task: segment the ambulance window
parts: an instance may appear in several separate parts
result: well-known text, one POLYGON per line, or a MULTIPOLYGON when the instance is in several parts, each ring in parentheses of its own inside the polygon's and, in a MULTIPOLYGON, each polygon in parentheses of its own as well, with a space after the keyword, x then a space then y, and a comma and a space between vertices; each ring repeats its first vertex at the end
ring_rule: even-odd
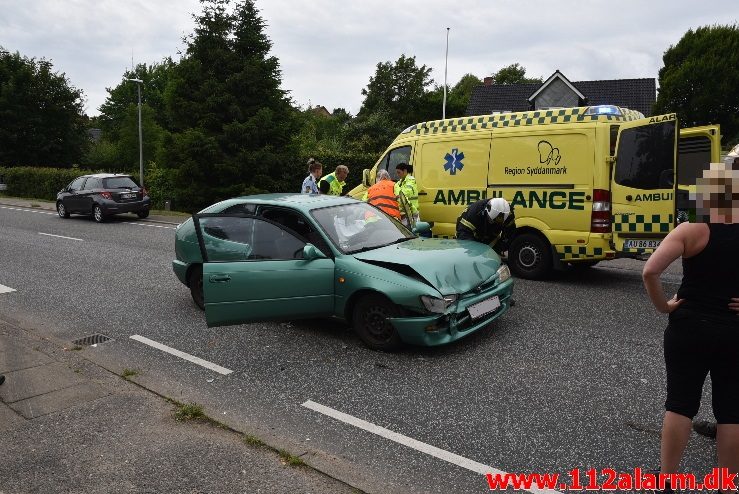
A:
POLYGON ((610 128, 610 156, 614 156, 615 154, 618 135, 619 126, 617 125, 612 125, 610 128))
POLYGON ((705 136, 698 136, 696 137, 688 137, 680 139, 678 149, 678 183, 681 185, 695 185, 698 177, 702 176, 702 172, 710 167, 711 155, 711 141, 709 137, 705 136))
POLYGON ((622 130, 620 134, 614 179, 619 185, 640 189, 651 190, 663 188, 670 188, 674 185, 670 183, 674 167, 674 150, 676 126, 674 122, 666 122, 658 124, 649 125, 622 130))
POLYGON ((397 181, 396 168, 399 163, 405 163, 410 164, 410 158, 412 147, 410 146, 406 146, 394 149, 389 152, 379 165, 377 169, 387 169, 393 181, 397 181))

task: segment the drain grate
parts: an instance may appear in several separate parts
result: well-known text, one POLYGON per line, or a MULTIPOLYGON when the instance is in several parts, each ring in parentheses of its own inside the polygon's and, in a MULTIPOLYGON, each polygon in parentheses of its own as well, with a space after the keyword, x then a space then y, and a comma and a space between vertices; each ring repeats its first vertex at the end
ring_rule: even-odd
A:
POLYGON ((73 341, 72 344, 79 346, 90 346, 114 340, 109 337, 102 334, 93 334, 73 341))

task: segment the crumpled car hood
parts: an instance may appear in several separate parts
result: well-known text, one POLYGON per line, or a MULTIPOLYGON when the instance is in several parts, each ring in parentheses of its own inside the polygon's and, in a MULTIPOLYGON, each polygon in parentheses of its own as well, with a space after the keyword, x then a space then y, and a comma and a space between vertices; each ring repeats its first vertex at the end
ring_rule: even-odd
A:
POLYGON ((360 253, 352 254, 356 259, 389 269, 413 277, 414 273, 445 295, 466 293, 490 279, 497 271, 501 263, 499 256, 490 247, 479 242, 439 239, 416 238, 404 242, 360 253))

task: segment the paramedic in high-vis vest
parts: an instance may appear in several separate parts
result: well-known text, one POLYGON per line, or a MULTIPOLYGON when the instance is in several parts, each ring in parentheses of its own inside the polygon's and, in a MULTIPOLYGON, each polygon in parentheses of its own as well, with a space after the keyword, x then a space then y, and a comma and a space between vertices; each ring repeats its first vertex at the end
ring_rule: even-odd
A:
POLYGON ((394 192, 394 187, 395 183, 391 180, 389 173, 384 169, 378 171, 375 184, 371 186, 363 196, 363 200, 380 209, 397 220, 402 219, 397 197, 394 192))
POLYGON ((344 165, 340 165, 336 167, 335 171, 321 178, 318 184, 321 194, 326 194, 330 195, 341 196, 345 194, 344 189, 346 179, 349 173, 348 167, 344 165))
POLYGON ((420 221, 418 191, 416 179, 410 174, 414 171, 411 165, 404 163, 399 163, 396 167, 396 172, 398 176, 398 180, 395 184, 394 189, 396 196, 404 195, 410 205, 412 217, 412 221, 405 217, 405 213, 401 207, 402 221, 404 225, 411 226, 420 221))
POLYGON ((458 218, 456 226, 456 237, 460 240, 473 240, 490 245, 499 255, 508 250, 509 243, 516 229, 514 212, 509 203, 504 198, 481 199, 469 205, 458 218))

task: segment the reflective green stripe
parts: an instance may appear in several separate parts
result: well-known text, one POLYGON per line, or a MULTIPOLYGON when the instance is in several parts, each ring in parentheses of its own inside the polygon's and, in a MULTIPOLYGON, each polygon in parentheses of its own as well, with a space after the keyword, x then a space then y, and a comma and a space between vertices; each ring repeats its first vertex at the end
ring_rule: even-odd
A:
POLYGON ((476 227, 470 222, 467 220, 463 218, 461 218, 460 221, 460 223, 468 228, 474 232, 476 231, 476 227))

